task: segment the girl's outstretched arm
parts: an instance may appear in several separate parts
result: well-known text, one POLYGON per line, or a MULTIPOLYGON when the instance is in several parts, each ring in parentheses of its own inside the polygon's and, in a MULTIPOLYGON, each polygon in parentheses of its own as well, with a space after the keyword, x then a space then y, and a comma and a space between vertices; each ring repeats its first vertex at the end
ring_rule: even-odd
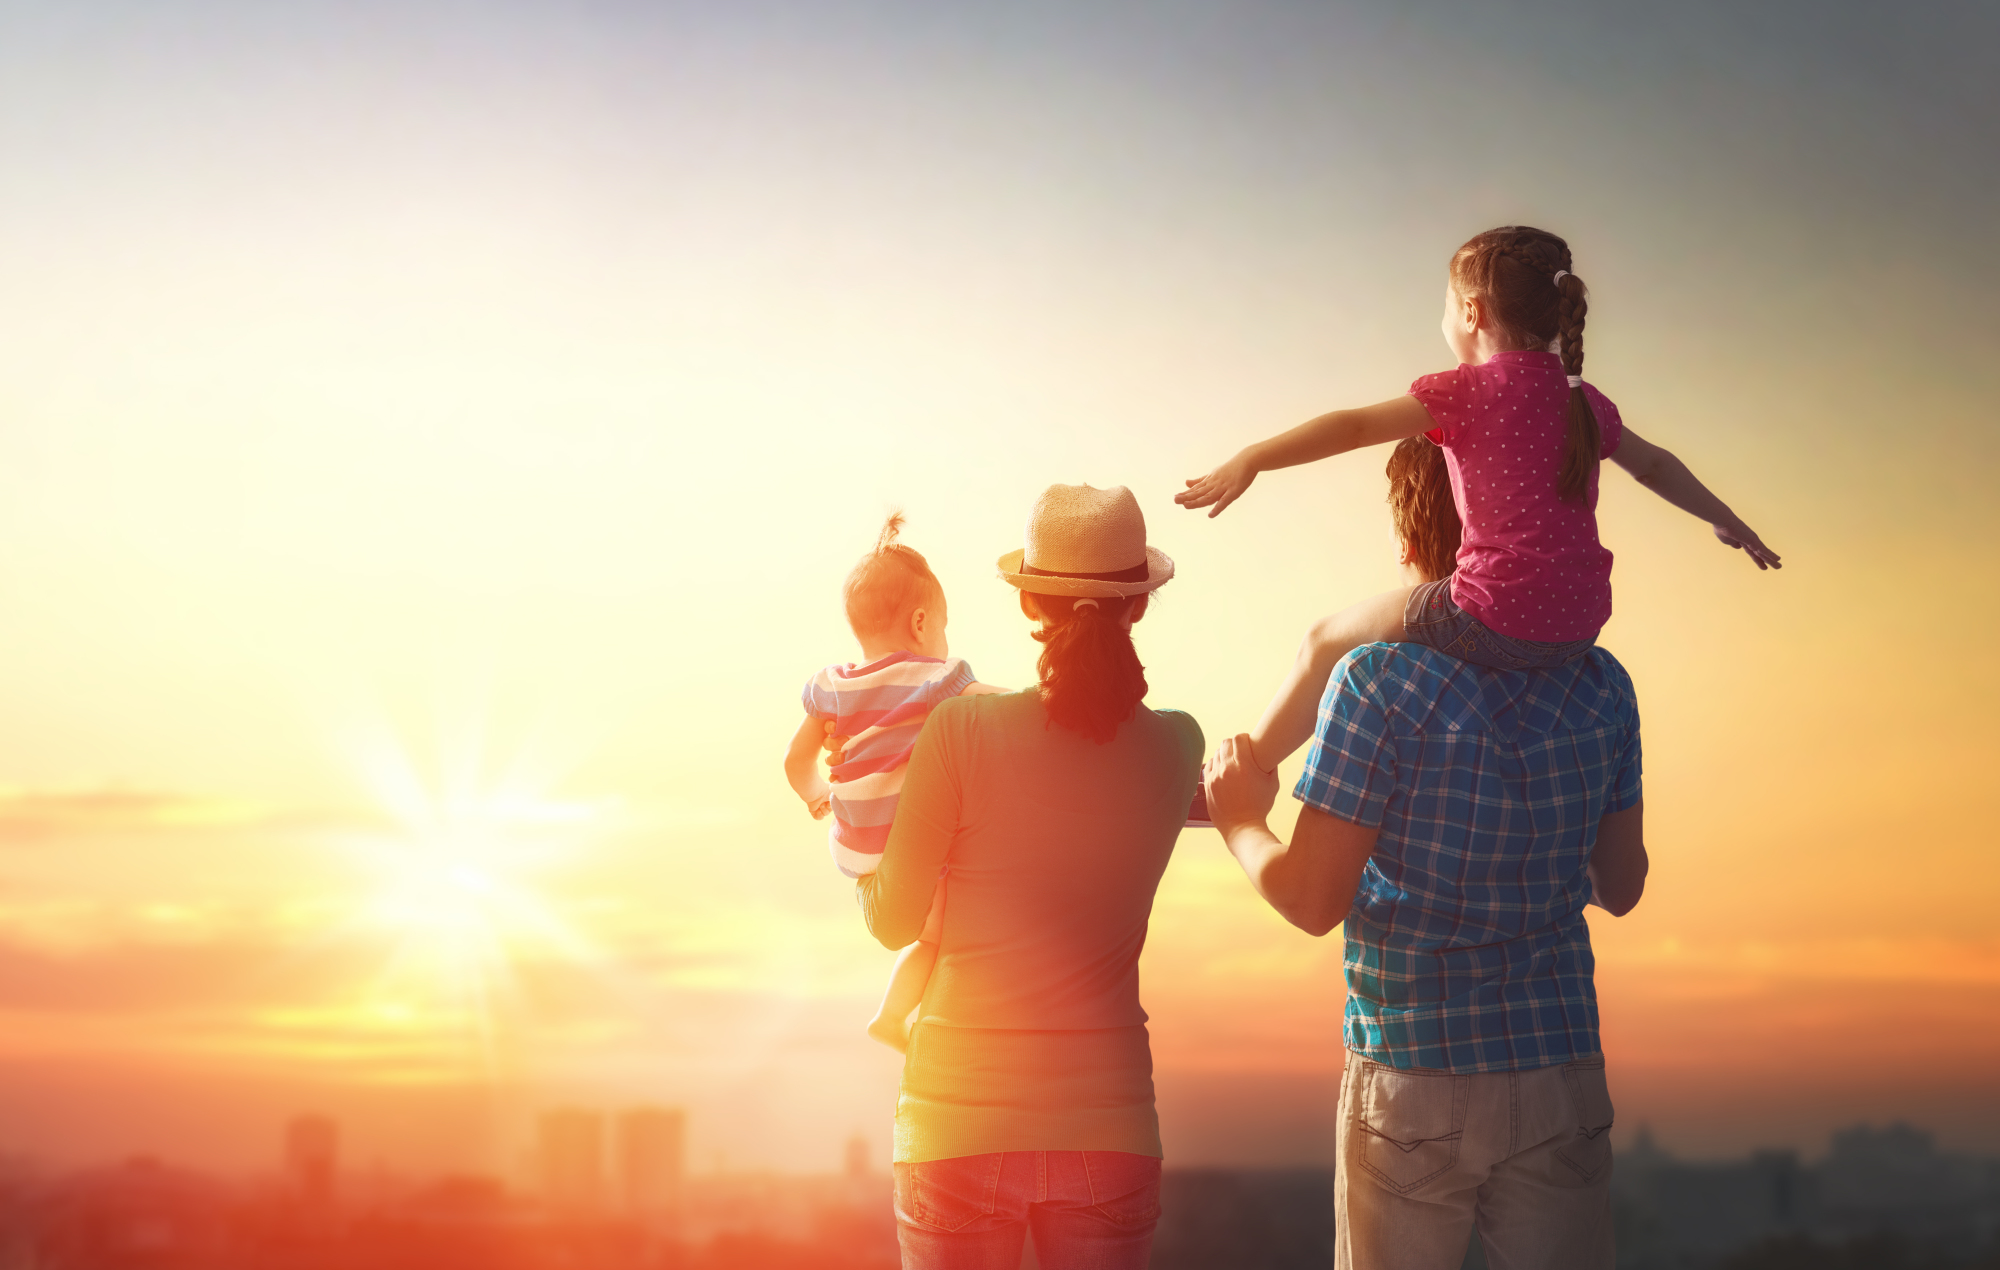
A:
POLYGON ((1189 510, 1213 505, 1209 517, 1217 515, 1244 493, 1259 472, 1299 465, 1371 445, 1396 441, 1437 427, 1422 403, 1407 395, 1374 406, 1326 413, 1279 435, 1250 445, 1206 476, 1185 481, 1188 488, 1174 499, 1189 510))
POLYGON ((1648 443, 1627 427, 1610 459, 1638 481, 1676 507, 1710 524, 1716 537, 1727 546, 1744 550, 1760 570, 1781 567, 1779 554, 1767 547, 1756 533, 1707 488, 1672 452, 1648 443))

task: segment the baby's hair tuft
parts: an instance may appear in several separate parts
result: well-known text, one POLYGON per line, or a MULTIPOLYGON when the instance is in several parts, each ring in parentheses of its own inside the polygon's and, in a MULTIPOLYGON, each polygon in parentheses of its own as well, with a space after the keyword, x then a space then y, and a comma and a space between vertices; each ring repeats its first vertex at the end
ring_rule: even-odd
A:
POLYGON ((900 509, 890 511, 879 534, 875 552, 879 554, 899 545, 897 541, 900 531, 905 522, 905 517, 900 509))

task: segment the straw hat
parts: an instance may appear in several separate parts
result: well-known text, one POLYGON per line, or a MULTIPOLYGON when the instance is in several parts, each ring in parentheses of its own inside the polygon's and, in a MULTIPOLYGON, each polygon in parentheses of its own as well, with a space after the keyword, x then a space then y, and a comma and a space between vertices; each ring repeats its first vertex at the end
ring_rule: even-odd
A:
POLYGON ((1039 497, 1030 513, 1025 532, 1025 548, 1004 554, 997 562, 1002 579, 1027 592, 1059 596, 1127 597, 1152 591, 1173 577, 1174 564, 1166 554, 1147 544, 1144 518, 1134 495, 1124 486, 1102 491, 1086 485, 1052 485, 1039 497))

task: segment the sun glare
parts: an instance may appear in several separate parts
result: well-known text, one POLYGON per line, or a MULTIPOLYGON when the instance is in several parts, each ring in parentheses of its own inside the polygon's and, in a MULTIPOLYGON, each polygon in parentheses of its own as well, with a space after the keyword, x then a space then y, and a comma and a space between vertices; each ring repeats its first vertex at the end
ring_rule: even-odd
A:
POLYGON ((547 875, 587 853, 602 809, 554 798, 517 773, 489 780, 475 761, 448 764, 443 779, 428 783, 400 745, 380 747, 367 766, 378 804, 388 823, 381 830, 344 837, 341 848, 367 873, 367 892, 348 923, 349 933, 385 944, 388 954, 366 997, 365 1008, 376 1019, 419 1022, 469 1033, 492 1059, 502 1021, 518 994, 518 969, 528 959, 555 959, 583 965, 599 962, 599 953, 540 888, 547 875))

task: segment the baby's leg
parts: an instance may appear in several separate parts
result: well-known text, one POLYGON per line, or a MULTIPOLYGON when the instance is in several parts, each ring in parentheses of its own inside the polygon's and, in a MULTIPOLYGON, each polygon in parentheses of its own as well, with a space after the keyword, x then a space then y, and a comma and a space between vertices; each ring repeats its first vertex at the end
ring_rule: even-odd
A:
POLYGON ((944 904, 943 885, 941 880, 924 927, 917 941, 899 951, 881 1007, 868 1026, 868 1035, 901 1052, 907 1051, 911 1017, 920 1005, 937 956, 944 904))
POLYGON ((1266 771, 1275 770, 1279 763, 1311 738, 1316 726, 1317 710, 1333 668, 1343 656, 1364 643, 1403 640, 1405 607, 1413 588, 1406 587, 1379 594, 1313 624, 1301 646, 1294 665, 1250 736, 1254 760, 1266 771))

